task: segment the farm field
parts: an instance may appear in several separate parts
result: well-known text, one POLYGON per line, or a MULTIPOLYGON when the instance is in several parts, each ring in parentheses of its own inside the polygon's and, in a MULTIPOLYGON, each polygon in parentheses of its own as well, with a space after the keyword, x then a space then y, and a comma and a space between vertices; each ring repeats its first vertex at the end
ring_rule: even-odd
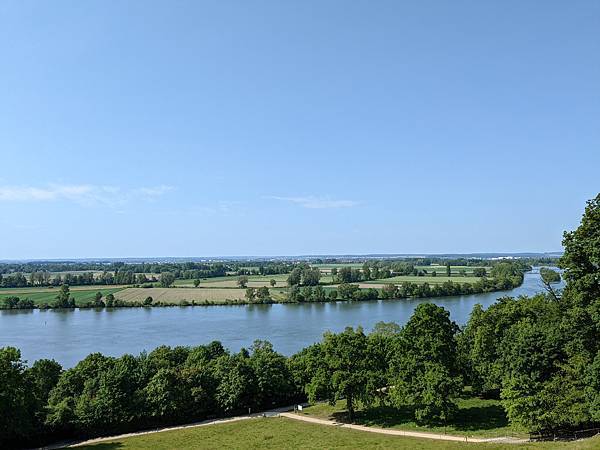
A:
MULTIPOLYGON (((13 296, 30 299, 37 305, 45 303, 51 305, 54 303, 59 292, 58 288, 48 289, 50 288, 25 288, 21 289, 12 289, 0 290, 0 299, 13 296)), ((75 300, 77 305, 93 300, 97 292, 101 292, 105 296, 110 293, 114 294, 123 290, 123 286, 118 286, 106 288, 103 286, 82 286, 70 288, 71 295, 75 300)))
POLYGON ((476 283, 481 278, 472 276, 468 277, 454 276, 452 277, 440 276, 431 277, 433 276, 417 276, 409 275, 405 276, 403 275, 389 278, 361 282, 367 285, 371 284, 376 285, 381 285, 390 283, 399 284, 408 282, 416 284, 420 284, 429 283, 430 285, 437 284, 443 284, 444 282, 451 281, 455 283, 476 283))
MULTIPOLYGON (((238 287, 237 284, 238 275, 232 275, 230 276, 225 276, 209 278, 204 278, 200 279, 200 286, 207 287, 238 287), (228 283, 226 284, 221 284, 217 286, 210 286, 216 283, 228 283)), ((288 274, 277 274, 275 275, 248 275, 249 281, 262 284, 253 287, 262 287, 266 281, 267 285, 271 279, 275 279, 277 281, 277 285, 285 286, 288 274)), ((193 287, 194 279, 181 279, 179 280, 175 280, 174 285, 182 287, 193 287)))
POLYGON ((152 448, 157 450, 184 449, 239 449, 246 448, 274 450, 295 448, 306 449, 354 449, 358 448, 371 449, 422 450, 450 450, 467 448, 493 450, 538 449, 548 448, 557 449, 590 450, 596 448, 600 442, 597 437, 572 443, 529 443, 520 445, 492 443, 464 445, 464 443, 384 435, 303 422, 285 418, 255 418, 235 422, 181 429, 104 441, 78 447, 85 450, 139 450, 152 448))
POLYGON ((141 302, 150 296, 155 302, 159 301, 173 303, 179 303, 185 300, 189 302, 195 301, 197 302, 208 301, 217 303, 221 302, 225 303, 228 300, 241 300, 245 299, 245 289, 225 288, 227 289, 213 288, 128 288, 119 292, 114 296, 118 299, 130 302, 141 302))
MULTIPOLYGON (((491 267, 487 266, 450 266, 452 276, 460 276, 460 271, 463 269, 468 276, 472 276, 474 269, 484 267, 489 274, 491 267)), ((432 271, 436 271, 438 275, 446 273, 446 266, 442 265, 436 265, 422 266, 418 265, 414 268, 426 271, 430 274, 432 271)))
MULTIPOLYGON (((287 287, 287 282, 288 274, 279 274, 275 275, 248 275, 248 287, 252 287, 257 288, 265 286, 270 287, 270 280, 274 279, 276 282, 275 288, 280 288, 287 287)), ((225 277, 220 277, 201 279, 200 282, 199 288, 239 288, 237 283, 238 277, 236 276, 227 276, 225 277)), ((182 280, 175 280, 174 285, 178 287, 194 287, 194 279, 186 279, 182 280)), ((321 283, 332 283, 333 281, 332 276, 321 276, 321 283)))
MULTIPOLYGON (((35 293, 44 292, 56 293, 60 290, 60 286, 43 286, 39 287, 32 287, 10 288, 0 288, 0 295, 9 294, 14 295, 35 293)), ((88 291, 92 290, 94 291, 110 289, 122 289, 127 287, 130 285, 113 285, 92 285, 70 286, 70 292, 79 291, 88 291)))

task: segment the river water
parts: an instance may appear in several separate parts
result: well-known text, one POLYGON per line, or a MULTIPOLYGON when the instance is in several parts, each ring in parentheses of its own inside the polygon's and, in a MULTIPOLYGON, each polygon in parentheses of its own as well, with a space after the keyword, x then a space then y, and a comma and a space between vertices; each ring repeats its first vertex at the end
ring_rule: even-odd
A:
POLYGON ((149 351, 160 345, 201 345, 217 339, 233 352, 250 345, 256 339, 270 340, 278 352, 289 355, 319 340, 325 331, 341 331, 347 326, 362 326, 367 332, 379 321, 406 323, 417 304, 432 302, 449 310, 452 319, 461 325, 465 324, 474 305, 479 303, 486 308, 502 296, 532 295, 543 290, 537 267, 532 272, 525 274, 524 283, 519 287, 509 291, 451 297, 309 304, 278 304, 266 305, 138 308, 55 310, 26 310, 0 311, 0 346, 14 346, 21 349, 23 358, 31 362, 41 358, 53 358, 66 367, 71 367, 90 353, 97 352, 117 356, 127 353, 137 354, 144 350, 149 351))

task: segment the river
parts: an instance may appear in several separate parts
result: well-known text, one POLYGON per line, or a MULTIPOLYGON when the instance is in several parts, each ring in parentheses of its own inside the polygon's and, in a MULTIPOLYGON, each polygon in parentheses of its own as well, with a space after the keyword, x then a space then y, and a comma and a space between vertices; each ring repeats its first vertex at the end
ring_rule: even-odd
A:
POLYGON ((278 352, 289 355, 319 340, 325 330, 340 331, 347 326, 362 326, 367 332, 379 321, 406 323, 417 305, 426 302, 433 302, 449 310, 452 319, 461 325, 465 324, 474 305, 479 303, 486 308, 502 296, 532 295, 543 290, 538 269, 532 271, 527 273, 521 286, 509 291, 451 297, 350 302, 229 306, 179 307, 54 310, 24 310, 0 311, 0 346, 14 346, 21 349, 23 358, 31 362, 41 358, 53 358, 65 367, 71 367, 90 353, 97 352, 117 356, 127 353, 137 354, 144 350, 149 351, 160 345, 201 345, 217 339, 233 352, 250 345, 256 339, 270 340, 278 352))

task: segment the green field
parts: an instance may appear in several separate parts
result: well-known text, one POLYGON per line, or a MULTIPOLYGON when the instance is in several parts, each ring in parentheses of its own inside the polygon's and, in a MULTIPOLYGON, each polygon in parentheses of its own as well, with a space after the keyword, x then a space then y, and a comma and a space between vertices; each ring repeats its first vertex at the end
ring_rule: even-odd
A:
MULTIPOLYGON (((54 303, 59 292, 58 288, 51 289, 47 288, 23 288, 21 289, 4 289, 0 290, 0 299, 13 296, 21 298, 29 298, 37 305, 45 303, 51 305, 54 303)), ((83 287, 75 287, 71 288, 71 295, 75 300, 77 305, 93 300, 97 292, 101 292, 105 296, 112 292, 114 294, 124 289, 121 287, 106 288, 99 286, 90 287, 86 286, 84 290, 83 287)))
POLYGON ((554 443, 500 444, 494 443, 472 444, 395 436, 389 436, 316 424, 307 423, 285 418, 257 418, 228 423, 161 432, 100 442, 78 448, 93 450, 144 450, 149 449, 160 450, 183 449, 256 449, 278 450, 283 449, 353 449, 440 450, 450 450, 466 448, 479 448, 493 450, 538 449, 550 448, 556 449, 591 450, 600 446, 600 439, 594 438, 572 443, 554 443))
POLYGON ((388 284, 386 283, 400 284, 408 282, 416 284, 422 284, 427 283, 431 285, 436 284, 443 284, 444 282, 451 281, 455 283, 475 283, 481 279, 480 277, 466 276, 468 277, 457 276, 447 277, 438 275, 434 277, 430 276, 401 275, 390 278, 366 281, 361 283, 370 284, 388 284))
MULTIPOLYGON (((499 437, 508 436, 525 438, 529 436, 521 430, 510 427, 504 411, 499 400, 485 400, 473 397, 457 399, 459 409, 455 418, 445 427, 441 426, 437 427, 419 426, 412 419, 412 412, 408 409, 399 409, 385 406, 373 407, 367 410, 358 408, 354 422, 361 425, 410 431, 428 432, 478 437, 499 437)), ((324 419, 332 419, 342 422, 347 421, 345 400, 341 400, 334 406, 327 403, 320 403, 304 408, 303 414, 324 419)))
MULTIPOLYGON (((259 287, 265 285, 269 285, 270 280, 272 279, 276 280, 278 286, 285 286, 289 274, 277 274, 275 275, 248 275, 248 280, 253 283, 248 285, 251 287, 259 287)), ((204 278, 200 279, 201 282, 199 287, 238 287, 237 285, 238 275, 232 275, 230 276, 225 276, 209 278, 204 278)), ((193 287, 194 279, 182 279, 174 281, 174 286, 183 287, 193 287)))

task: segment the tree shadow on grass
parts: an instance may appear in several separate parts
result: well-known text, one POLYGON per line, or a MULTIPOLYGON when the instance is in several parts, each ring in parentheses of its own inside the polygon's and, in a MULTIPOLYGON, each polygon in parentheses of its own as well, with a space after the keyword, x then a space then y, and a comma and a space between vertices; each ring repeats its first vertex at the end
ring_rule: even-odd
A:
MULTIPOLYGON (((412 422, 414 417, 412 408, 398 408, 390 406, 374 406, 364 410, 358 411, 355 414, 354 423, 367 426, 374 426, 386 428, 405 423, 412 422)), ((339 422, 349 422, 349 417, 346 411, 332 413, 333 418, 339 422)))
MULTIPOLYGON (((464 431, 489 430, 508 426, 508 420, 502 407, 498 405, 480 406, 464 407, 459 409, 453 419, 449 421, 446 425, 453 427, 456 431, 464 431)), ((390 406, 376 406, 355 413, 354 423, 362 425, 386 428, 406 424, 414 424, 414 409, 409 407, 401 408, 397 408, 390 406)), ((333 413, 333 418, 339 422, 349 422, 347 411, 333 413)), ((439 424, 429 424, 435 426, 445 426, 440 422, 439 424)))
POLYGON ((475 406, 459 409, 455 417, 452 421, 452 424, 456 430, 466 431, 485 430, 506 427, 508 426, 508 421, 504 409, 499 405, 489 405, 485 406, 475 406))

